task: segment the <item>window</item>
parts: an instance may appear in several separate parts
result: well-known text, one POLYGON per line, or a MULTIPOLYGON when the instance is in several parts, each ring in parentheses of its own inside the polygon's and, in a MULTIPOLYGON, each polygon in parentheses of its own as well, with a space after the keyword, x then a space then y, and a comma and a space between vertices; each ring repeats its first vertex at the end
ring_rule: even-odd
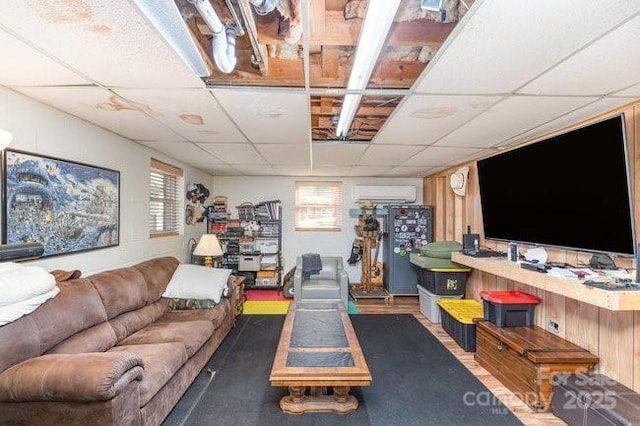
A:
POLYGON ((183 197, 179 196, 182 192, 182 179, 183 173, 181 169, 151 158, 150 172, 149 191, 150 195, 149 210, 149 230, 151 238, 174 235, 179 235, 182 229, 182 207, 181 202, 183 197))
POLYGON ((341 231, 342 209, 342 182, 295 182, 295 229, 301 231, 341 231))

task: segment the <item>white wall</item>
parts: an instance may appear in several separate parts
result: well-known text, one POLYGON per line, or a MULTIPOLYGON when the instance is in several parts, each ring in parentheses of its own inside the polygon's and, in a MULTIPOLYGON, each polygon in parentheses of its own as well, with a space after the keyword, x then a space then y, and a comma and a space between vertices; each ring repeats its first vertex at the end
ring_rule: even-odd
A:
POLYGON ((76 254, 55 256, 28 262, 50 271, 54 269, 79 269, 86 275, 102 270, 129 265, 150 258, 167 255, 175 256, 182 261, 187 260, 187 244, 190 237, 197 238, 207 229, 203 222, 192 226, 185 225, 185 236, 150 239, 148 229, 148 194, 150 157, 153 157, 184 169, 185 185, 193 182, 200 183, 211 189, 213 182, 212 176, 122 137, 26 97, 0 86, 0 127, 13 132, 14 138, 10 148, 113 169, 120 171, 120 243, 117 247, 88 251, 76 254))
MULTIPOLYGON (((354 229, 358 219, 349 216, 349 209, 358 208, 353 198, 354 186, 358 184, 389 185, 416 185, 418 196, 415 204, 421 204, 422 184, 422 179, 418 178, 334 178, 318 179, 306 177, 232 177, 220 176, 215 178, 212 195, 222 195, 228 197, 228 205, 233 217, 238 218, 237 206, 244 202, 258 203, 259 201, 282 200, 283 222, 283 259, 285 272, 295 265, 296 256, 306 253, 318 253, 322 255, 338 255, 343 257, 351 282, 359 282, 361 271, 361 262, 354 266, 350 266, 346 262, 351 253, 352 242, 356 237, 354 229), (307 181, 319 180, 338 181, 343 182, 343 224, 341 232, 300 232, 294 230, 294 189, 296 180, 307 181)), ((382 252, 378 260, 382 260, 382 252)))

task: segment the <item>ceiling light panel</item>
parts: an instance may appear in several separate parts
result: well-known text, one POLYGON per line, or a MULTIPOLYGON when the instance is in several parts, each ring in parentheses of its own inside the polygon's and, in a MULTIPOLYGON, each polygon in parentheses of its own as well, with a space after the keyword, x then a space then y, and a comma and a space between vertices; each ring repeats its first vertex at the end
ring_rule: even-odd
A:
POLYGON ((419 93, 456 93, 485 94, 510 93, 550 68, 588 43, 640 10, 640 3, 636 1, 616 0, 608 2, 604 12, 601 0, 584 0, 579 2, 550 0, 540 0, 535 3, 509 0, 480 1, 478 8, 471 7, 466 20, 455 28, 447 47, 438 52, 415 88, 419 93))
POLYGON ((81 2, 46 1, 34 2, 12 2, 0 13, 0 24, 16 33, 19 38, 30 42, 102 85, 126 87, 203 87, 203 83, 184 62, 148 21, 140 13, 134 5, 126 1, 85 0, 81 2))
POLYGON ((386 124, 373 141, 377 144, 430 145, 462 124, 485 111, 503 97, 497 96, 467 96, 411 95, 395 111, 392 120, 388 120, 386 124))
POLYGON ((580 97, 545 97, 523 96, 511 96, 443 138, 437 142, 437 146, 472 147, 490 147, 498 145, 515 135, 521 134, 546 122, 596 100, 598 98, 580 97))
POLYGON ((195 142, 246 142, 246 139, 226 115, 213 96, 207 90, 192 90, 188 89, 182 90, 150 90, 116 89, 115 92, 127 99, 146 106, 155 113, 155 118, 188 140, 195 142))
POLYGON ((589 94, 594 95, 605 95, 611 93, 640 82, 640 16, 638 16, 587 47, 552 69, 521 89, 519 93, 534 94, 579 95, 589 94), (624 68, 619 65, 625 63, 624 68))
POLYGON ((186 140, 153 118, 160 114, 147 106, 126 100, 105 89, 94 87, 28 87, 15 89, 20 92, 35 99, 58 108, 72 115, 86 120, 104 128, 109 129, 122 136, 135 140, 184 141, 186 140))
POLYGON ((292 92, 261 90, 232 90, 215 88, 210 90, 234 122, 241 128, 245 130, 245 134, 251 142, 262 143, 308 144, 310 129, 310 122, 308 112, 309 106, 306 94, 299 92, 292 92))

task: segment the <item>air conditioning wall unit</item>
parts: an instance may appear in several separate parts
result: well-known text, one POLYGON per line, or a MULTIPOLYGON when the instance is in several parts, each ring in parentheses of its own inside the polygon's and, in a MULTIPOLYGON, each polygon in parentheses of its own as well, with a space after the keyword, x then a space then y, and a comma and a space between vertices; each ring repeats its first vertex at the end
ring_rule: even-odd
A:
POLYGON ((361 202, 365 200, 371 200, 375 202, 382 202, 391 203, 395 202, 400 203, 412 203, 416 201, 417 190, 415 185, 356 185, 354 188, 354 198, 356 202, 361 202))

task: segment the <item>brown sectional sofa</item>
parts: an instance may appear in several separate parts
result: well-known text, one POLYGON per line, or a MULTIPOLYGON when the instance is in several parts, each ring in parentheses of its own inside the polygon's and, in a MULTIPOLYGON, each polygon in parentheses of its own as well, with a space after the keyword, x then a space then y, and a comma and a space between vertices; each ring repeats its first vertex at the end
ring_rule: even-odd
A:
POLYGON ((235 306, 238 295, 232 276, 229 281, 229 296, 212 308, 183 311, 169 311, 167 299, 161 297, 179 261, 172 257, 161 257, 131 266, 59 283, 60 293, 33 312, 0 328, 0 425, 87 425, 157 425, 162 422, 192 382, 235 323, 235 306))

